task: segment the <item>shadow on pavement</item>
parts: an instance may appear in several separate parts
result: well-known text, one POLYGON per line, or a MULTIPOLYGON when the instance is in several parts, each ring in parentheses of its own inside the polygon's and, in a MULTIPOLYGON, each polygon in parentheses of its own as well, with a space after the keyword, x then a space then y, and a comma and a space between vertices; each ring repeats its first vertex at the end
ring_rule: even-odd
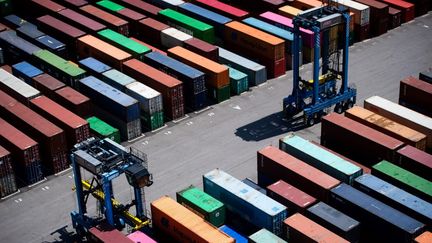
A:
POLYGON ((234 134, 239 137, 246 141, 258 141, 285 133, 293 131, 297 131, 302 129, 306 127, 303 123, 303 117, 301 116, 296 117, 289 120, 286 119, 283 112, 277 112, 250 123, 238 128, 234 134))
POLYGON ((74 230, 68 229, 67 228, 68 226, 66 225, 56 230, 49 235, 54 236, 55 236, 59 235, 58 240, 50 241, 44 241, 41 243, 61 243, 59 242, 66 243, 75 243, 84 242, 84 240, 79 237, 78 236, 74 230))

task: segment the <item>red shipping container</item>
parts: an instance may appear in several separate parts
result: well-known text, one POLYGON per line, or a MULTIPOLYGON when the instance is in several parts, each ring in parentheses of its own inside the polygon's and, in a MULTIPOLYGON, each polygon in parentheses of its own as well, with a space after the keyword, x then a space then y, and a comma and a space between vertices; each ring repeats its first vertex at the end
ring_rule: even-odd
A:
POLYGON ((89 234, 90 242, 101 243, 134 243, 134 242, 121 232, 119 231, 115 228, 105 222, 103 222, 103 223, 95 227, 90 228, 89 230, 89 234))
POLYGON ((218 0, 198 0, 194 1, 194 4, 198 5, 225 16, 234 19, 238 21, 243 19, 249 17, 249 12, 245 11, 241 9, 222 2, 218 0))
POLYGON ((322 118, 321 139, 321 144, 330 149, 334 150, 343 155, 369 167, 383 160, 387 160, 391 162, 396 160, 396 151, 404 145, 404 143, 398 140, 373 129, 353 120, 336 113, 332 113, 322 118))
POLYGON ((84 0, 64 0, 63 2, 65 6, 72 8, 78 8, 88 4, 88 1, 84 0))
POLYGON ((132 77, 138 81, 156 90, 162 94, 163 99, 163 103, 164 113, 167 118, 173 120, 180 118, 184 116, 184 109, 183 86, 182 82, 140 61, 136 59, 131 60, 127 61, 123 64, 123 69, 124 73, 132 77))
POLYGON ((414 110, 428 116, 432 116, 432 84, 426 82, 410 76, 400 81, 399 104, 414 110))
POLYGON ((85 31, 88 33, 96 34, 96 32, 100 31, 107 28, 106 26, 94 20, 74 11, 70 9, 66 9, 58 12, 58 16, 72 25, 85 31))
POLYGON ((385 3, 392 7, 397 9, 401 11, 401 23, 409 22, 410 21, 414 19, 415 15, 415 5, 408 2, 400 0, 380 0, 380 1, 385 3))
POLYGON ((167 55, 167 53, 149 44, 135 38, 131 37, 130 38, 130 39, 143 45, 146 46, 152 50, 153 51, 161 53, 159 54, 167 55))
POLYGON ((148 3, 142 0, 120 0, 122 5, 126 6, 147 16, 154 17, 152 18, 157 17, 157 15, 162 9, 158 7, 148 3))
POLYGON ((12 161, 11 153, 6 149, 0 145, 0 198, 3 198, 14 193, 18 191, 18 187, 17 186, 15 173, 12 167, 13 162, 15 166, 15 161, 12 161))
POLYGON ((372 0, 357 0, 355 1, 366 5, 370 7, 370 23, 372 23, 370 26, 370 31, 371 37, 373 37, 378 36, 387 32, 389 15, 388 16, 389 7, 388 5, 378 1, 372 0))
POLYGON ((48 0, 31 0, 31 6, 24 7, 29 9, 25 9, 23 10, 34 15, 34 14, 38 13, 40 17, 41 14, 52 14, 56 12, 58 12, 64 9, 65 9, 65 7, 59 4, 54 1, 48 0))
POLYGON ((398 159, 396 162, 396 164, 405 169, 414 173, 427 180, 432 181, 432 155, 427 153, 412 146, 408 145, 397 151, 398 159))
POLYGON ((282 204, 288 208, 288 216, 298 212, 303 213, 310 206, 318 201, 313 197, 293 186, 289 184, 282 180, 280 180, 272 184, 267 187, 267 195, 282 204))
POLYGON ((44 170, 46 175, 60 172, 68 168, 69 166, 67 158, 67 150, 66 137, 64 131, 38 114, 22 104, 16 101, 5 93, 0 90, 0 108, 3 119, 4 117, 8 122, 12 122, 16 127, 37 141, 40 144, 42 161, 45 167, 44 170))
POLYGON ((207 58, 216 62, 220 61, 219 60, 219 48, 216 46, 208 43, 200 39, 196 38, 192 38, 190 39, 185 41, 183 47, 189 50, 207 58))
POLYGON ((395 8, 389 7, 389 24, 388 29, 392 29, 397 27, 401 25, 402 21, 402 15, 401 11, 395 8))
POLYGON ((137 28, 137 33, 136 33, 138 38, 144 40, 149 43, 158 47, 162 46, 161 45, 161 32, 166 29, 171 27, 170 26, 151 18, 147 18, 140 21, 139 22, 137 28))
POLYGON ((81 6, 80 10, 89 17, 98 19, 101 23, 107 26, 111 29, 123 35, 128 36, 129 36, 129 25, 128 21, 125 20, 111 14, 105 11, 91 5, 86 5, 82 7, 81 6))
POLYGON ((9 28, 1 23, 0 24, 0 32, 8 29, 9 28))
POLYGON ((4 65, 0 67, 2 69, 6 71, 11 74, 12 74, 12 70, 11 66, 8 65, 4 65))
POLYGON ((258 184, 262 187, 266 187, 279 180, 283 180, 288 183, 296 187, 314 197, 325 202, 328 202, 329 193, 332 188, 340 184, 340 181, 294 157, 274 147, 268 146, 257 152, 257 160, 258 184))
POLYGON ((354 38, 358 41, 362 41, 369 38, 369 28, 370 24, 369 23, 361 26, 356 24, 354 26, 354 38))
POLYGON ((67 86, 57 90, 53 93, 53 99, 60 104, 74 113, 83 118, 87 118, 94 115, 93 108, 90 98, 84 95, 68 86, 67 86))
POLYGON ((32 84, 30 84, 42 93, 42 94, 47 96, 51 98, 55 97, 53 95, 55 91, 61 88, 65 87, 65 84, 48 74, 44 73, 45 74, 42 74, 32 78, 32 84))

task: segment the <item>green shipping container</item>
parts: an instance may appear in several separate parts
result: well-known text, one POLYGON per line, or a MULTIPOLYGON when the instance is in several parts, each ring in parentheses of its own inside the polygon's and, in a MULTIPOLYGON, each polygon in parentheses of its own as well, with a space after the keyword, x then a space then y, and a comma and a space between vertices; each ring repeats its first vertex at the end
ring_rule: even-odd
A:
POLYGON ((171 25, 176 28, 184 32, 209 43, 214 44, 215 42, 215 38, 214 27, 205 23, 195 19, 183 14, 171 9, 164 9, 158 13, 161 18, 167 21, 171 25))
POLYGON ((91 117, 86 119, 89 124, 91 132, 96 136, 102 138, 108 138, 118 143, 120 143, 121 142, 120 137, 120 133, 118 129, 113 127, 96 117, 91 117))
POLYGON ((143 60, 144 55, 152 51, 151 50, 151 49, 146 46, 139 43, 121 34, 110 29, 104 29, 106 30, 99 31, 98 34, 101 38, 102 39, 125 51, 129 53, 134 57, 140 60, 143 60))
POLYGON ((249 242, 258 243, 286 243, 286 241, 280 238, 271 232, 264 228, 260 230, 249 236, 249 242))
POLYGON ((225 207, 223 203, 208 194, 197 188, 193 187, 190 187, 176 193, 177 202, 185 206, 193 211, 215 226, 219 227, 223 225, 225 221, 225 207))
POLYGON ((377 164, 372 167, 372 174, 394 185, 423 199, 427 201, 432 202, 432 182, 389 162, 384 160, 377 164))
POLYGON ((116 12, 121 10, 125 8, 123 6, 108 0, 103 0, 96 3, 96 4, 102 7, 111 11, 112 11, 116 12))
POLYGON ((212 99, 217 103, 219 103, 229 99, 230 97, 230 85, 228 85, 224 87, 218 89, 218 88, 208 86, 207 88, 208 90, 208 96, 212 99))
POLYGON ((75 87, 75 84, 81 79, 85 77, 86 71, 80 68, 75 64, 66 60, 47 50, 39 50, 33 54, 39 67, 46 72, 50 74, 56 78, 68 84, 73 87, 75 87))
POLYGON ((152 131, 161 127, 164 125, 164 118, 163 111, 158 111, 160 112, 156 112, 150 115, 145 113, 141 113, 144 114, 141 116, 142 122, 141 121, 143 131, 152 131))
POLYGON ((231 93, 237 95, 242 93, 248 90, 249 89, 248 80, 248 75, 235 69, 231 67, 228 67, 229 69, 230 85, 231 89, 231 93))

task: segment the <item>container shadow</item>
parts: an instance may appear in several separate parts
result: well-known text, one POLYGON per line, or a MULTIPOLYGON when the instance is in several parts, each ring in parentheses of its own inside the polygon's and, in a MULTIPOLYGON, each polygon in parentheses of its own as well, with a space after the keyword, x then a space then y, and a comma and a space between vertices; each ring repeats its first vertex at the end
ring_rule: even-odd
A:
POLYGON ((295 117, 291 119, 286 119, 285 115, 282 111, 280 112, 274 113, 252 122, 236 129, 235 135, 241 138, 245 141, 261 141, 261 140, 280 135, 284 133, 301 130, 306 127, 303 122, 303 117, 301 116, 295 117))
POLYGON ((73 243, 86 242, 86 241, 78 236, 74 230, 67 229, 68 226, 66 225, 62 227, 57 229, 50 234, 52 236, 56 235, 57 234, 59 235, 58 240, 50 241, 44 241, 41 243, 58 243, 62 242, 67 243, 73 243))

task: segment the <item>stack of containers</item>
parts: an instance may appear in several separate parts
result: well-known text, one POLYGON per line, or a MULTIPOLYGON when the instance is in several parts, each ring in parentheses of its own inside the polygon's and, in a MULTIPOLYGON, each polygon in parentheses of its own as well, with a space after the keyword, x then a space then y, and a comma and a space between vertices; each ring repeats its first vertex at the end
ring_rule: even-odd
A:
POLYGON ((396 151, 398 158, 396 162, 397 165, 422 177, 432 182, 432 154, 427 153, 414 147, 408 145, 396 151))
POLYGON ((116 16, 125 20, 129 22, 129 29, 130 33, 133 33, 137 31, 136 24, 139 20, 146 18, 146 16, 142 14, 132 10, 114 2, 107 0, 97 1, 96 3, 99 7, 111 13, 116 16))
POLYGON ((175 28, 171 27, 161 31, 161 44, 166 48, 171 48, 177 46, 183 46, 185 41, 189 40, 193 38, 193 36, 186 33, 175 28))
POLYGON ((287 216, 287 208, 281 204, 261 193, 221 170, 215 169, 203 175, 203 183, 204 191, 225 204, 227 210, 233 213, 244 220, 259 228, 265 228, 277 235, 282 235, 283 229, 283 221, 287 216))
POLYGON ((156 17, 159 11, 163 10, 154 5, 148 3, 141 0, 121 0, 121 2, 123 5, 135 10, 146 15, 147 16, 152 17, 156 17))
POLYGON ((218 47, 196 38, 192 38, 187 40, 183 43, 183 47, 189 50, 205 57, 216 62, 218 61, 219 55, 219 51, 218 47))
POLYGON ((164 114, 168 120, 173 120, 178 119, 184 116, 184 109, 183 86, 182 82, 136 59, 132 59, 124 63, 124 72, 134 78, 138 81, 146 85, 159 92, 162 96, 163 101, 162 104, 160 102, 156 102, 155 112, 160 111, 163 106, 164 114))
POLYGON ((401 23, 409 22, 410 21, 414 19, 415 15, 415 8, 414 4, 410 3, 406 1, 400 0, 379 0, 382 2, 389 5, 389 6, 398 10, 401 11, 401 23))
POLYGON ((227 66, 229 69, 230 84, 231 90, 231 94, 234 94, 238 95, 248 90, 249 89, 249 85, 248 76, 244 73, 237 70, 232 67, 227 66))
POLYGON ((86 119, 89 124, 91 135, 94 136, 104 139, 104 138, 108 138, 115 142, 120 143, 121 141, 120 137, 120 133, 118 129, 111 126, 98 118, 94 116, 93 116, 86 119))
POLYGON ((278 9, 278 14, 279 14, 292 19, 296 16, 302 13, 303 11, 299 9, 289 5, 287 5, 278 9))
POLYGON ((124 35, 129 36, 129 25, 128 21, 125 20, 111 14, 92 5, 88 4, 79 8, 82 12, 84 14, 91 18, 95 18, 96 19, 109 28, 115 31, 124 35))
POLYGON ((36 13, 55 13, 64 9, 65 9, 65 7, 51 0, 31 0, 31 12, 29 9, 28 12, 33 15, 36 13))
POLYGON ((115 69, 111 69, 102 73, 101 74, 99 78, 106 83, 123 92, 127 91, 126 90, 126 86, 136 81, 136 80, 129 76, 115 69))
POLYGON ((78 61, 79 66, 83 69, 90 75, 94 76, 98 78, 101 78, 102 73, 112 69, 111 67, 107 65, 92 57, 87 57, 89 58, 82 59, 78 61))
POLYGON ((206 106, 206 96, 207 96, 205 84, 205 74, 202 72, 170 57, 164 55, 157 52, 152 52, 145 55, 145 62, 152 66, 177 79, 182 81, 183 85, 185 102, 185 107, 187 110, 194 111, 202 109, 206 106))
POLYGON ((130 37, 130 39, 145 46, 146 46, 152 50, 152 52, 156 52, 160 53, 164 55, 167 55, 166 52, 163 51, 158 48, 155 47, 147 43, 137 39, 133 37, 130 37))
MULTIPOLYGON (((11 158, 14 163, 12 165, 13 171, 5 173, 2 172, 4 178, 16 176, 17 182, 17 186, 21 186, 30 185, 42 180, 43 176, 41 165, 40 152, 38 143, 4 120, 0 117, 0 142, 7 150, 11 152, 11 158)), ((10 179, 9 178, 10 186, 10 192, 16 191, 10 179)), ((6 166, 7 161, 4 161, 6 166)))
POLYGON ((256 232, 248 237, 248 241, 252 243, 268 242, 287 243, 287 242, 282 239, 266 229, 262 229, 256 232))
MULTIPOLYGON (((34 24, 26 22, 26 23, 16 29, 17 35, 31 42, 35 39, 36 39, 44 35, 44 33, 38 30, 36 26, 34 24)), ((25 20, 23 20, 21 21, 25 22, 25 20)))
POLYGON ((147 42, 158 47, 162 45, 162 31, 171 27, 163 23, 152 18, 147 18, 140 21, 139 20, 140 31, 136 33, 136 37, 141 40, 145 40, 145 42, 147 42))
POLYGON ((219 231, 220 230, 228 235, 233 238, 234 238, 236 243, 247 243, 248 241, 248 239, 237 232, 233 229, 226 225, 222 225, 224 226, 219 227, 219 231))
POLYGON ((193 3, 206 8, 210 8, 211 10, 220 14, 236 20, 239 21, 249 16, 249 12, 243 10, 225 3, 218 0, 197 0, 193 3))
POLYGON ((399 104, 409 108, 425 115, 432 117, 432 84, 426 82, 410 76, 400 81, 399 104))
POLYGON ((38 90, 44 95, 48 97, 52 98, 56 90, 60 89, 64 87, 66 85, 48 74, 44 73, 33 78, 32 79, 30 84, 38 90))
MULTIPOLYGON (((0 198, 3 198, 17 191, 18 190, 14 171, 13 172, 12 164, 14 161, 12 160, 11 153, 7 150, 4 147, 0 146, 0 198)), ((2 126, 1 129, 5 129, 7 128, 2 126)))
MULTIPOLYGON (((402 14, 400 10, 395 8, 391 7, 391 5, 389 5, 389 24, 388 28, 389 30, 397 27, 401 25, 402 21, 402 14)), ((388 4, 387 2, 386 4, 388 4)))
POLYGON ((78 28, 79 28, 90 34, 94 34, 97 32, 107 28, 106 26, 96 21, 70 9, 65 9, 63 10, 58 12, 58 16, 69 23, 70 23, 78 28))
MULTIPOLYGON (((369 38, 369 30, 370 26, 369 22, 370 16, 370 8, 366 5, 354 1, 348 0, 331 0, 343 6, 347 7, 350 11, 354 13, 354 23, 355 39, 358 41, 362 41, 369 38)), ((378 25, 380 23, 373 23, 378 25)))
POLYGON ((0 42, 3 51, 4 61, 8 63, 16 63, 23 60, 30 60, 33 54, 41 49, 35 45, 27 41, 22 38, 17 36, 15 31, 11 30, 8 30, 0 32, 0 42))
POLYGON ((122 140, 130 140, 141 135, 140 109, 138 101, 98 79, 92 76, 79 80, 78 87, 81 92, 86 95, 92 97, 92 101, 95 105, 95 114, 100 117, 105 121, 113 125, 120 130, 122 140))
POLYGON ((386 33, 388 28, 389 22, 389 16, 388 12, 390 7, 386 4, 378 1, 372 0, 356 0, 356 2, 361 3, 370 7, 370 23, 372 23, 370 26, 370 31, 371 37, 375 37, 380 35, 386 33))
POLYGON ((226 27, 224 33, 224 40, 227 46, 257 61, 267 67, 268 76, 275 78, 285 74, 286 69, 285 48, 285 44, 284 40, 236 21, 233 21, 225 25, 226 27))
POLYGON ((0 89, 3 90, 11 96, 23 103, 26 104, 32 99, 40 95, 40 92, 31 86, 13 75, 2 69, 0 69, 0 89))
POLYGON ((178 46, 168 50, 168 56, 175 58, 184 63, 192 67, 197 69, 206 74, 206 87, 208 91, 208 95, 217 102, 221 102, 230 98, 230 87, 229 72, 227 68, 220 64, 201 56, 190 51, 182 47, 178 46))
POLYGON ((24 61, 13 65, 12 66, 12 74, 16 77, 21 79, 28 84, 29 84, 33 83, 31 82, 32 78, 33 78, 44 73, 39 69, 37 68, 25 61, 24 61))
POLYGON ((86 118, 93 115, 93 105, 89 97, 86 96, 72 88, 68 86, 56 90, 53 94, 53 99, 66 108, 81 117, 86 118))

